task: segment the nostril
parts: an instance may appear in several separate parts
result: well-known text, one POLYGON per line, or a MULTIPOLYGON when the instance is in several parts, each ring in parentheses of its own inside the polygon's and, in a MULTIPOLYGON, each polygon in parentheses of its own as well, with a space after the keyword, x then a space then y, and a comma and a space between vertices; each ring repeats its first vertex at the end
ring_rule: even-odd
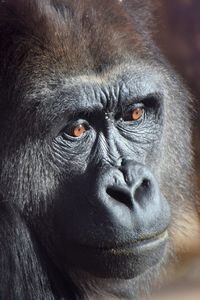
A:
POLYGON ((150 199, 151 189, 151 183, 149 179, 143 179, 142 183, 137 187, 135 191, 134 196, 135 201, 137 201, 137 202, 142 204, 144 199, 150 199))
POLYGON ((109 196, 117 201, 122 203, 126 205, 127 207, 132 208, 133 204, 133 201, 131 193, 127 190, 119 187, 113 186, 106 188, 106 191, 109 196))
POLYGON ((150 186, 150 184, 151 184, 149 179, 143 179, 141 186, 144 190, 149 190, 150 186))

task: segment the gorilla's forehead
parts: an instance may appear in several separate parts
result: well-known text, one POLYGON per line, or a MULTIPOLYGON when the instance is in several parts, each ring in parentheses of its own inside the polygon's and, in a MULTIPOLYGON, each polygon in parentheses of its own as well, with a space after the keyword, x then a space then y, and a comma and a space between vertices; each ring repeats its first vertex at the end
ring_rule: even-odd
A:
POLYGON ((163 96, 165 93, 164 77, 167 75, 162 75, 159 68, 144 64, 134 64, 134 66, 126 65, 116 67, 106 73, 99 75, 93 73, 70 78, 68 78, 63 75, 58 84, 52 85, 52 79, 50 85, 48 82, 44 83, 39 93, 45 95, 52 95, 49 97, 40 97, 40 106, 48 110, 53 106, 53 113, 59 115, 68 111, 71 112, 79 110, 88 110, 109 108, 113 110, 116 105, 123 105, 124 102, 138 100, 138 98, 143 98, 150 95, 156 95, 163 96), (48 101, 48 106, 45 105, 48 101))

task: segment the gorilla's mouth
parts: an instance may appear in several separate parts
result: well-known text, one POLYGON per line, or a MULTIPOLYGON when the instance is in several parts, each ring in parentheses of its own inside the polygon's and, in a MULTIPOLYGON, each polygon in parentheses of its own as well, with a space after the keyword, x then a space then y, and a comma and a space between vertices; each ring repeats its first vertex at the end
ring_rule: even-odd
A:
POLYGON ((168 238, 168 232, 166 229, 165 231, 159 234, 149 237, 138 240, 131 243, 126 243, 116 247, 105 248, 107 247, 102 248, 98 248, 96 249, 103 251, 101 252, 106 252, 112 255, 119 255, 117 256, 124 255, 130 255, 134 253, 137 254, 146 250, 150 250, 155 248, 159 246, 160 243, 165 242, 168 238))
POLYGON ((118 246, 106 248, 102 248, 87 246, 80 245, 70 249, 68 253, 70 252, 72 260, 70 261, 77 261, 77 265, 73 265, 72 267, 78 267, 98 277, 108 278, 129 279, 137 276, 145 272, 152 267, 158 265, 162 260, 164 256, 165 258, 167 239, 168 241, 168 231, 166 230, 161 233, 149 238, 145 238, 133 243, 128 242, 118 246))

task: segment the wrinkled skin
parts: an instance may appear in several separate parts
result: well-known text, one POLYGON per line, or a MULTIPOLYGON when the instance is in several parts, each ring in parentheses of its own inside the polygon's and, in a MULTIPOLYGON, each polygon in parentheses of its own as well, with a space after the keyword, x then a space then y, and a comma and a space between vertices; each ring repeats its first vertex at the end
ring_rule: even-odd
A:
POLYGON ((119 299, 135 299, 142 288, 148 294, 148 287, 164 264, 172 247, 172 241, 177 229, 176 224, 192 201, 192 187, 189 179, 192 173, 191 163, 189 95, 166 62, 153 42, 150 32, 151 17, 149 1, 92 1, 88 0, 80 1, 63 0, 57 1, 37 1, 9 0, 0 2, 0 61, 1 65, 0 76, 1 169, 0 268, 0 292, 2 299, 105 299, 112 297, 119 299))

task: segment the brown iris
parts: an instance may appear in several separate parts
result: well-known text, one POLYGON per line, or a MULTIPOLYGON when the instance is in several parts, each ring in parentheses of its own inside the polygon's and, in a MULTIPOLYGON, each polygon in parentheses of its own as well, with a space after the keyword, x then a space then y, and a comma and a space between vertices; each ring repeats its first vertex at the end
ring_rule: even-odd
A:
POLYGON ((133 121, 137 121, 142 117, 144 113, 144 109, 142 108, 136 108, 131 112, 131 116, 133 121))
POLYGON ((81 124, 77 125, 77 126, 73 128, 72 135, 75 137, 81 137, 86 131, 86 127, 82 124, 81 124))

